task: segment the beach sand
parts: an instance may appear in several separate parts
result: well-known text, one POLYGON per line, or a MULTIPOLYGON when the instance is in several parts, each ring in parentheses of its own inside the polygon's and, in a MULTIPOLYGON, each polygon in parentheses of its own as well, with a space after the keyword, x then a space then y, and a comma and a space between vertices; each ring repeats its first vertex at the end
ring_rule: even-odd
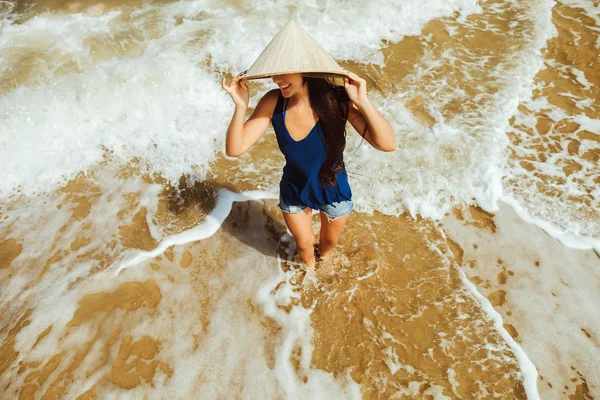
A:
MULTIPOLYGON (((594 308, 600 298, 599 86, 598 39, 600 4, 578 0, 560 1, 449 0, 445 2, 408 0, 400 6, 371 2, 326 7, 321 4, 174 2, 0 2, 0 157, 4 174, 0 191, 0 398, 232 398, 581 399, 600 398, 600 313, 594 308), (272 15, 301 17, 303 26, 345 67, 366 78, 371 101, 393 125, 400 147, 393 153, 375 152, 349 126, 345 156, 355 205, 336 251, 307 276, 276 204, 283 159, 270 128, 248 153, 236 159, 223 156, 223 139, 234 106, 218 84, 218 76, 243 71, 280 27, 272 15)), ((270 86, 265 82, 251 82, 251 107, 270 86)), ((315 213, 313 229, 318 234, 319 220, 315 213)))
POLYGON ((441 221, 447 236, 457 244, 453 247, 464 272, 480 293, 486 297, 502 317, 504 327, 525 351, 536 367, 540 376, 538 386, 541 398, 595 398, 598 392, 599 349, 600 315, 594 304, 600 293, 600 256, 593 250, 569 249, 537 227, 524 223, 508 205, 501 203, 501 209, 493 215, 474 208, 462 212, 458 210, 441 221))
MULTIPOLYGON (((25 241, 2 243, 6 283, 12 283, 13 302, 25 305, 20 309, 9 307, 2 353, 8 364, 2 380, 10 397, 71 396, 85 392, 101 397, 145 392, 148 383, 159 390, 160 396, 202 393, 210 397, 225 395, 283 397, 322 390, 323 382, 331 382, 333 397, 353 390, 347 376, 360 385, 363 398, 387 397, 396 394, 410 397, 479 394, 480 398, 495 392, 506 398, 522 398, 524 394, 518 362, 472 294, 464 288, 458 265, 440 229, 430 222, 404 215, 398 217, 356 214, 349 221, 340 246, 329 259, 318 265, 314 282, 305 276, 293 254, 293 243, 274 200, 235 203, 223 226, 208 239, 170 247, 156 257, 148 253, 160 243, 149 234, 154 231, 145 218, 150 213, 134 209, 114 211, 129 219, 106 244, 103 250, 90 248, 90 241, 78 235, 67 251, 45 252, 24 271, 14 254, 26 255, 33 245, 25 241), (92 254, 105 262, 96 270, 60 268, 57 259, 84 260, 92 254), (121 270, 109 249, 123 245, 141 257, 121 270)), ((60 204, 73 210, 72 219, 60 229, 67 232, 74 224, 90 232, 100 228, 87 223, 95 208, 114 207, 107 198, 74 197, 75 193, 68 193, 74 201, 60 204)), ((206 195, 186 204, 184 213, 204 208, 216 196, 208 190, 206 195)), ((156 188, 154 183, 136 182, 147 193, 156 188)), ((169 221, 177 221, 177 213, 169 211, 169 221)), ((156 205, 146 204, 148 210, 160 210, 156 205)), ((54 203, 47 213, 57 212, 54 203)))

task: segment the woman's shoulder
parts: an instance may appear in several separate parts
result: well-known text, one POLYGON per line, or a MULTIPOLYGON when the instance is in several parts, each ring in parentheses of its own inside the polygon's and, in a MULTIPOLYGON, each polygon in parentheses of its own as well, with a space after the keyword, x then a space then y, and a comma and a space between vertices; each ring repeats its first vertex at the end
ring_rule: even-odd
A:
POLYGON ((261 108, 261 111, 271 116, 274 114, 278 101, 280 93, 280 89, 272 89, 263 95, 263 96, 258 103, 257 108, 261 108))
POLYGON ((281 90, 279 89, 271 89, 263 95, 263 98, 266 98, 271 100, 275 99, 275 103, 279 97, 281 90))

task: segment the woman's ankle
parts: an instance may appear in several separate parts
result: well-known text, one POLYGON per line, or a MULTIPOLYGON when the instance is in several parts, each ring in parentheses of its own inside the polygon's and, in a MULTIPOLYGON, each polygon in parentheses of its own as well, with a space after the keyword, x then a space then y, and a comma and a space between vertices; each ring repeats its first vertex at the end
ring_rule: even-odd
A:
POLYGON ((319 253, 322 259, 327 259, 332 250, 337 246, 326 243, 321 243, 320 241, 319 246, 319 253))
POLYGON ((319 244, 314 243, 314 254, 315 260, 317 263, 323 261, 324 259, 325 258, 321 255, 320 250, 319 244))
POLYGON ((308 266, 314 266, 316 262, 316 258, 313 256, 308 259, 305 259, 301 257, 302 262, 308 266))

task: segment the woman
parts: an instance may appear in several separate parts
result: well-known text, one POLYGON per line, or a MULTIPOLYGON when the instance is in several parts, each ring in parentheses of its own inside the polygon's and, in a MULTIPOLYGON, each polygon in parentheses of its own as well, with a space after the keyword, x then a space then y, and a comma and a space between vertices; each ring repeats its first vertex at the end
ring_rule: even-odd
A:
POLYGON ((337 243, 349 213, 353 206, 342 155, 345 145, 345 127, 347 119, 375 149, 388 152, 396 149, 396 140, 391 125, 372 105, 367 96, 366 81, 350 71, 344 79, 345 97, 326 78, 311 78, 298 73, 272 76, 272 81, 280 87, 266 93, 258 103, 251 117, 244 123, 249 100, 249 94, 244 71, 232 79, 228 87, 222 80, 222 86, 231 96, 236 106, 234 114, 226 135, 226 155, 236 157, 242 155, 261 137, 271 121, 274 127, 280 149, 287 159, 280 185, 280 206, 286 224, 296 242, 298 252, 303 262, 312 269, 315 263, 314 237, 312 227, 312 208, 320 211, 321 229, 317 257, 324 260, 337 243))

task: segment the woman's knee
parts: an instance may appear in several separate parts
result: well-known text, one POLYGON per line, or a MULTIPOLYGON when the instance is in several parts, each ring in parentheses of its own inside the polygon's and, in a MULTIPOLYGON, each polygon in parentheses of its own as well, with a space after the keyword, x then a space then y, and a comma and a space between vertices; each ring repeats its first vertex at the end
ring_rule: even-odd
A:
POLYGON ((298 249, 303 250, 310 249, 308 248, 313 248, 314 236, 312 237, 308 237, 296 238, 296 244, 298 248, 298 249))

